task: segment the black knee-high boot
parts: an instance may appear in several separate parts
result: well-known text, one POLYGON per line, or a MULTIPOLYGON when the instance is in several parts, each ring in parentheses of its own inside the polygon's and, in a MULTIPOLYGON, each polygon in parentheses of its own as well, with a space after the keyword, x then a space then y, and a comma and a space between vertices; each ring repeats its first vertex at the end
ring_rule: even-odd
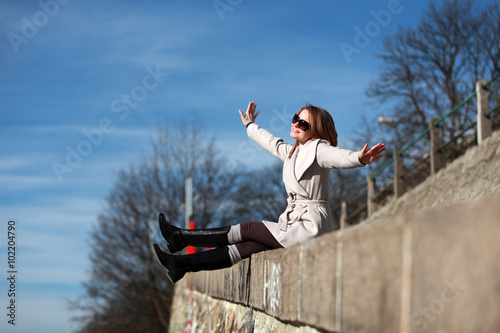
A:
POLYGON ((215 270, 230 267, 232 266, 227 245, 213 250, 186 255, 173 255, 163 252, 157 244, 153 244, 154 252, 158 261, 167 271, 167 276, 173 284, 175 283, 183 277, 188 272, 195 272, 203 270, 215 270))
POLYGON ((218 247, 228 245, 228 235, 230 228, 230 226, 210 229, 180 229, 168 223, 164 214, 160 212, 159 217, 159 225, 161 233, 167 243, 170 253, 174 253, 183 249, 188 245, 200 247, 218 247))

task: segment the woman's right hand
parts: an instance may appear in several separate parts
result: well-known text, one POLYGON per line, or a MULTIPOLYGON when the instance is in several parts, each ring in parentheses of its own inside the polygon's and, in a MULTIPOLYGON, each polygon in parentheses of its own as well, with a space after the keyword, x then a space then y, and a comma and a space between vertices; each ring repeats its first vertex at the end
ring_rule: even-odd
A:
POLYGON ((244 115, 241 109, 240 108, 239 113, 241 117, 242 123, 246 126, 250 123, 254 122, 256 118, 259 114, 260 110, 255 113, 256 107, 256 103, 252 101, 252 102, 249 103, 246 113, 244 115))

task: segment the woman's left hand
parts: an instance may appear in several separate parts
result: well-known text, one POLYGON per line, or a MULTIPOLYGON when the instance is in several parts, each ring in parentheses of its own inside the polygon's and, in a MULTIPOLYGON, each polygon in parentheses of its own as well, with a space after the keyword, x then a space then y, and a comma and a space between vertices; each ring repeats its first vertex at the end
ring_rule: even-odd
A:
POLYGON ((360 150, 359 156, 359 160, 362 164, 366 165, 378 159, 384 155, 382 153, 385 149, 385 144, 381 143, 379 143, 372 147, 371 149, 367 150, 368 144, 369 143, 366 143, 361 151, 360 150))

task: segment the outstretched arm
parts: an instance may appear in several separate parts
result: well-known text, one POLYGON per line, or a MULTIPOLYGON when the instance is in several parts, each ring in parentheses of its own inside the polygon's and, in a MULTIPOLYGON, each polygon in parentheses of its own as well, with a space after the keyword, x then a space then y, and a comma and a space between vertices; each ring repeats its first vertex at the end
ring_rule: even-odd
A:
POLYGON ((260 112, 260 110, 255 113, 256 107, 256 103, 253 101, 249 103, 246 113, 244 115, 241 109, 239 111, 240 116, 243 123, 246 126, 251 123, 253 123, 260 112))
POLYGON ((284 161, 288 155, 292 146, 292 145, 286 143, 280 138, 274 136, 266 130, 262 128, 256 124, 252 126, 247 126, 254 122, 260 111, 255 112, 256 108, 256 104, 253 101, 249 103, 247 110, 245 114, 243 114, 242 110, 238 110, 241 117, 242 123, 247 127, 246 131, 248 136, 262 147, 275 156, 281 160, 284 161))
POLYGON ((381 143, 379 143, 372 147, 371 149, 367 150, 368 144, 369 143, 366 143, 361 151, 360 150, 359 156, 359 160, 362 164, 366 165, 378 159, 384 155, 382 153, 385 149, 385 144, 381 143))

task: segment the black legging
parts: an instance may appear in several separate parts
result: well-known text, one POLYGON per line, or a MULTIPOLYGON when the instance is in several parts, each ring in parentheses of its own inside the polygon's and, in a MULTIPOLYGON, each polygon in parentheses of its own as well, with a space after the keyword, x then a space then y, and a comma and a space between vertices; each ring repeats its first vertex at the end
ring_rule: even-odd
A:
POLYGON ((248 221, 240 224, 241 235, 243 240, 243 242, 235 244, 235 245, 239 252, 242 259, 248 258, 251 254, 267 250, 275 249, 283 247, 274 237, 266 226, 261 222, 256 222, 248 221))

